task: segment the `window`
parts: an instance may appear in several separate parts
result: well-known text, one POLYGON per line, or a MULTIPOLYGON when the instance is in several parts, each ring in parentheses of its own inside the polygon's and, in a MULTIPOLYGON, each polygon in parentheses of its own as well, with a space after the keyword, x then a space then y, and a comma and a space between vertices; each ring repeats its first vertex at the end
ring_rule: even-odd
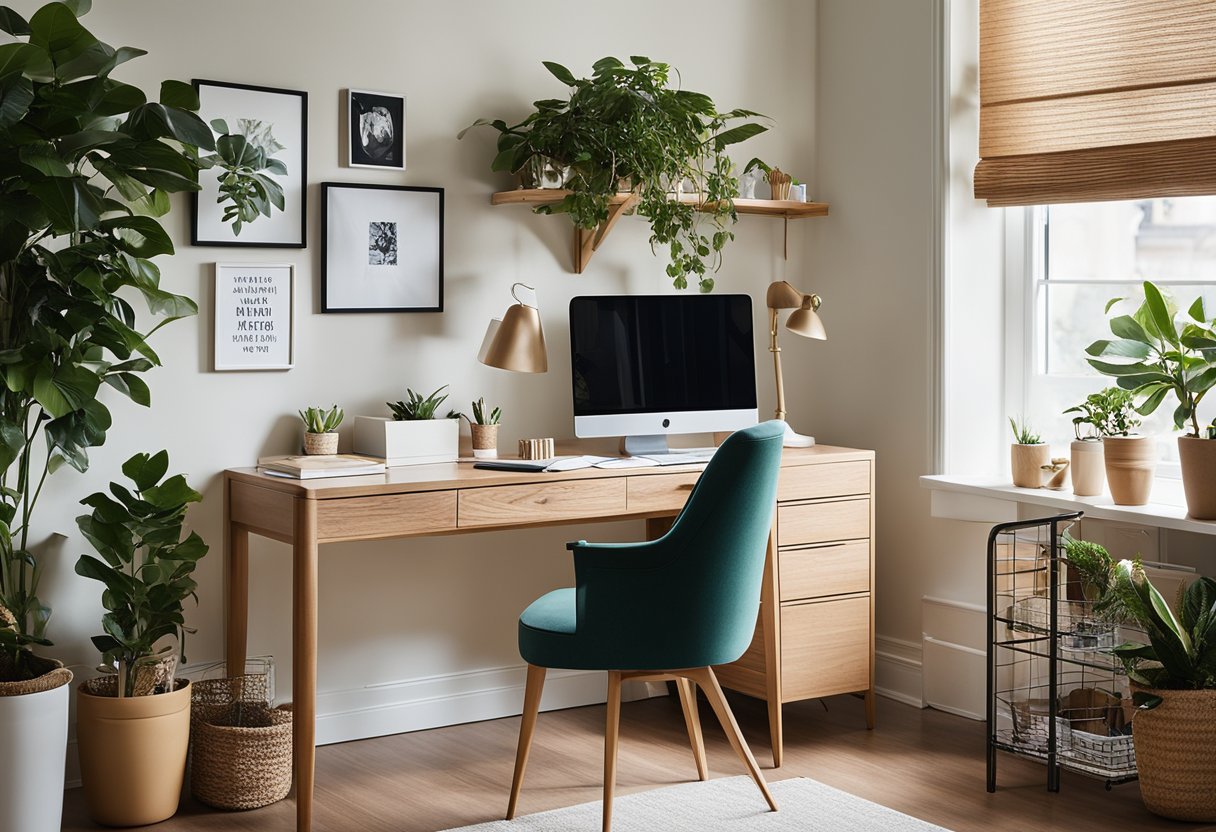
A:
MULTIPOLYGON (((1026 402, 1022 411, 1040 433, 1062 453, 1072 438, 1071 420, 1061 412, 1083 400, 1084 396, 1115 382, 1099 374, 1087 364, 1085 348, 1095 340, 1110 336, 1104 307, 1112 298, 1124 298, 1111 314, 1130 313, 1143 301, 1142 281, 1153 280, 1184 309, 1200 294, 1216 309, 1216 197, 1187 197, 1038 207, 1010 213, 1012 221, 1023 215, 1026 225, 1023 244, 1026 266, 1019 271, 1031 278, 1024 281, 1025 340, 1022 394, 1009 400, 1026 402)), ((1140 428, 1164 439, 1177 435, 1172 423, 1172 396, 1140 428)), ((1164 475, 1176 474, 1176 442, 1158 441, 1164 475)), ((1214 413, 1204 412, 1200 416, 1210 420, 1214 413)))

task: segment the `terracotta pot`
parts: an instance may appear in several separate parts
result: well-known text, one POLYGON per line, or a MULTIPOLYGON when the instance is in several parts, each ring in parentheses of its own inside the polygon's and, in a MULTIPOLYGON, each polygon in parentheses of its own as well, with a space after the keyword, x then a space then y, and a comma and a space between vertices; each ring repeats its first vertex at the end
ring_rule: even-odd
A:
POLYGON ((1194 519, 1209 520, 1216 520, 1216 440, 1204 439, 1188 436, 1179 437, 1178 442, 1183 484, 1189 515, 1194 519))
POLYGON ((1078 496, 1096 496, 1102 494, 1105 484, 1103 444, 1099 441, 1074 440, 1071 444, 1071 463, 1070 468, 1074 494, 1078 496))
POLYGON ((1136 712, 1133 721, 1133 734, 1141 797, 1147 809, 1156 814, 1178 820, 1216 822, 1216 756, 1210 752, 1216 742, 1216 690, 1149 690, 1133 685, 1133 690, 1146 692, 1162 697, 1162 703, 1153 709, 1136 712))
POLYGON ((1046 444, 1012 444, 1011 449, 1011 467, 1013 483, 1016 487, 1035 488, 1042 487, 1046 474, 1041 467, 1051 464, 1050 446, 1046 444))
POLYGON ((495 424, 484 425, 478 424, 471 424, 471 434, 474 457, 479 459, 492 458, 497 458, 497 438, 499 425, 495 424))
POLYGON ((306 432, 304 439, 304 450, 307 455, 333 455, 337 453, 339 434, 335 432, 321 433, 306 432))
POLYGON ((1116 505, 1144 505, 1148 503, 1151 492, 1156 461, 1155 444, 1152 437, 1143 435, 1103 437, 1103 448, 1106 476, 1112 498, 1116 505))
POLYGON ((190 723, 190 683, 181 679, 175 692, 148 696, 118 698, 92 695, 83 684, 78 688, 77 731, 81 773, 89 815, 95 822, 110 826, 138 826, 156 823, 173 816, 177 810, 185 774, 190 723))

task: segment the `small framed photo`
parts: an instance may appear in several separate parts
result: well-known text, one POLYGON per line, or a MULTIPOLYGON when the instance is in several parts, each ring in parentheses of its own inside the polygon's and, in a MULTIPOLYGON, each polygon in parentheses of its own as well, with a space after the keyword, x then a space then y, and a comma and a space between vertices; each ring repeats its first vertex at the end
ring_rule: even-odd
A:
MULTIPOLYGON (((307 232, 306 205, 307 163, 307 92, 195 79, 193 83, 199 95, 200 105, 199 115, 217 132, 238 136, 264 153, 265 166, 255 172, 265 177, 282 191, 282 208, 273 205, 269 216, 260 215, 235 231, 232 223, 224 221, 224 212, 234 204, 221 190, 219 165, 200 172, 201 190, 193 194, 191 243, 196 246, 227 246, 305 248, 307 232)), ((215 154, 223 163, 224 151, 222 147, 215 154)), ((227 149, 235 156, 234 143, 230 142, 227 149)))
POLYGON ((294 266, 290 264, 217 264, 215 270, 214 370, 219 371, 248 370, 290 370, 294 363, 294 266))
POLYGON ((435 188, 325 182, 321 185, 322 235, 322 312, 438 312, 443 310, 444 189, 435 188))
POLYGON ((402 170, 406 168, 405 152, 406 98, 402 95, 351 89, 347 91, 348 166, 354 167, 383 168, 402 170))

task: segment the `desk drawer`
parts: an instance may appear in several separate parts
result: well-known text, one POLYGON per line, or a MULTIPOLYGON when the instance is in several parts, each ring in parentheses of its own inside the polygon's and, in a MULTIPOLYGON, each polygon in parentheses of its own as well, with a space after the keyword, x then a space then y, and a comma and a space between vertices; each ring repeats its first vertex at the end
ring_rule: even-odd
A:
POLYGON ((781 504, 778 508, 778 543, 781 547, 855 539, 870 538, 870 499, 853 499, 829 502, 800 504, 781 504))
POLYGON ((485 526, 502 526, 561 521, 621 514, 626 512, 626 478, 617 477, 600 479, 465 489, 460 490, 458 504, 458 527, 463 528, 485 526))
POLYGON ((324 541, 382 538, 452 531, 456 528, 456 492, 449 490, 422 493, 345 498, 317 501, 318 538, 324 541))
POLYGON ((870 597, 854 598, 781 606, 782 699, 788 701, 865 690, 870 687, 870 597))
POLYGON ((778 489, 778 499, 784 501, 858 495, 867 495, 871 492, 870 477, 870 464, 867 460, 786 467, 780 470, 778 489))
POLYGON ((862 540, 808 548, 784 549, 779 550, 779 576, 781 601, 788 601, 870 591, 870 540, 862 540))
POLYGON ((682 509, 700 476, 700 472, 637 476, 627 477, 627 497, 628 509, 631 513, 682 509))

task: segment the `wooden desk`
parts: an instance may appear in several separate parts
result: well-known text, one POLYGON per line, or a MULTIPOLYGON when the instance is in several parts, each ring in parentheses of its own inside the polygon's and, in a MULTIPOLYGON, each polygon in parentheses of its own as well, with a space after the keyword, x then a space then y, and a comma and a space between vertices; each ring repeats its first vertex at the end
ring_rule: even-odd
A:
MULTIPOLYGON (((248 468, 224 472, 227 606, 226 659, 230 676, 244 672, 248 621, 248 537, 255 533, 293 546, 293 637, 294 769, 296 781, 297 831, 311 829, 315 761, 318 547, 326 543, 472 532, 634 518, 647 519, 648 535, 660 535, 682 507, 704 466, 584 470, 556 473, 526 473, 479 470, 470 465, 444 464, 392 468, 386 475, 301 481, 266 476, 248 468)), ((737 662, 719 669, 721 684, 767 700, 774 762, 779 767, 782 754, 781 703, 853 691, 865 694, 868 726, 873 727, 873 451, 820 446, 784 450, 774 528, 770 540, 758 625, 751 649, 737 662)))

